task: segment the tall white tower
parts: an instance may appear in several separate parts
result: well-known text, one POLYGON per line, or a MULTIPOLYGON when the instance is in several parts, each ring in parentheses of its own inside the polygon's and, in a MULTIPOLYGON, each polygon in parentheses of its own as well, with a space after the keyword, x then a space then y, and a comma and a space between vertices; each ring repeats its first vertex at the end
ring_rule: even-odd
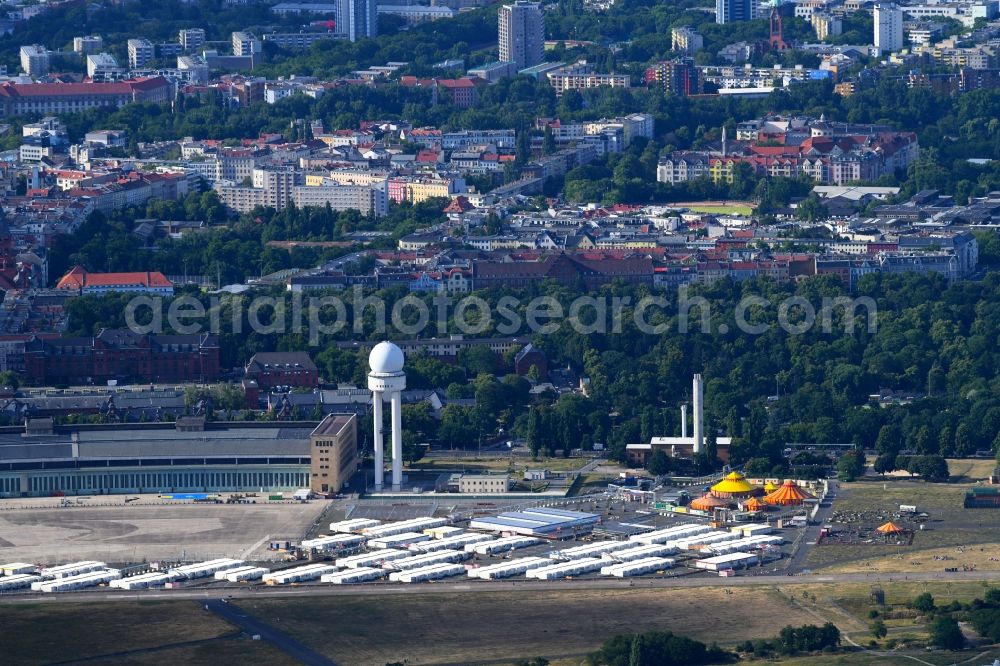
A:
POLYGON ((899 51, 903 46, 903 13, 901 8, 893 3, 880 3, 875 5, 873 10, 874 26, 874 46, 878 48, 880 54, 899 51))
POLYGON ((368 387, 373 393, 375 490, 380 492, 384 486, 383 403, 388 392, 391 408, 392 484, 392 490, 399 491, 402 483, 401 391, 406 388, 406 378, 403 370, 405 359, 402 351, 397 345, 384 340, 374 347, 369 356, 369 363, 371 370, 368 376, 368 387))
POLYGON ((517 0, 513 3, 502 5, 498 11, 498 44, 500 61, 515 63, 518 70, 540 64, 544 58, 544 17, 539 3, 517 0))
POLYGON ((692 449, 695 454, 700 453, 703 448, 703 403, 704 397, 702 377, 701 374, 695 374, 693 378, 693 445, 692 449))

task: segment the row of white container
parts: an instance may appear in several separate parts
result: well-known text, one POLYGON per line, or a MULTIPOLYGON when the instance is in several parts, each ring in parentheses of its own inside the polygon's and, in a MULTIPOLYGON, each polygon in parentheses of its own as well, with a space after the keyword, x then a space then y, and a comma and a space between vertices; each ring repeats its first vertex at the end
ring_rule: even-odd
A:
POLYGON ((40 569, 39 574, 42 580, 52 580, 73 577, 92 572, 101 571, 107 569, 106 563, 98 561, 81 561, 62 565, 40 569))
POLYGON ((666 541, 663 545, 669 545, 677 548, 680 550, 700 550, 701 547, 719 543, 735 541, 741 538, 739 534, 727 531, 711 531, 691 536, 687 536, 679 539, 666 541))
POLYGON ((385 569, 368 567, 362 567, 324 574, 321 578, 321 582, 336 584, 354 584, 375 581, 383 578, 389 575, 389 571, 385 569))
POLYGON ((465 552, 474 552, 480 555, 491 555, 497 553, 507 552, 540 544, 542 540, 534 537, 512 536, 480 543, 465 545, 465 552))
POLYGON ((441 518, 429 518, 425 517, 401 521, 384 525, 362 528, 361 533, 369 538, 376 539, 411 532, 420 532, 426 529, 442 526, 447 524, 448 520, 441 518))
POLYGON ((109 587, 113 587, 124 590, 129 590, 144 589, 161 586, 176 579, 175 577, 166 572, 151 572, 114 580, 109 583, 109 587))
POLYGON ((774 535, 760 535, 723 543, 713 544, 706 548, 707 551, 716 554, 725 554, 737 552, 745 552, 768 546, 777 546, 783 543, 784 539, 780 536, 774 535))
POLYGON ((18 562, 14 562, 0 565, 0 576, 9 576, 29 574, 35 574, 38 570, 38 566, 28 563, 18 562))
POLYGON ((119 570, 105 568, 98 571, 92 571, 74 576, 44 580, 39 580, 31 583, 32 591, 51 592, 60 592, 91 587, 110 582, 122 578, 119 570))
POLYGON ((379 567, 385 562, 407 558, 413 556, 413 552, 408 550, 396 549, 383 549, 375 552, 355 555, 335 559, 335 564, 337 568, 355 569, 379 567))
POLYGON ((363 529, 380 526, 382 521, 374 519, 354 519, 334 522, 329 525, 330 532, 337 533, 360 533, 363 529))
POLYGON ((322 552, 337 551, 349 548, 354 548, 363 545, 366 541, 366 537, 360 535, 346 534, 333 534, 335 535, 324 536, 313 539, 303 540, 300 544, 303 549, 310 549, 322 552))
POLYGON ((320 579, 323 575, 337 571, 335 566, 320 564, 310 564, 270 573, 262 575, 264 583, 272 585, 278 585, 308 581, 320 579))
POLYGON ((468 533, 451 535, 441 538, 436 538, 430 541, 416 543, 409 546, 410 550, 425 552, 431 552, 436 550, 453 549, 458 548, 462 549, 471 544, 476 544, 496 540, 493 535, 477 533, 468 533))
POLYGON ((528 570, 525 575, 529 578, 535 578, 541 580, 549 580, 590 573, 597 571, 606 565, 606 561, 600 558, 584 558, 528 570))
POLYGON ((460 575, 466 572, 466 567, 460 564, 442 563, 436 564, 424 567, 402 571, 396 571, 389 574, 389 580, 394 582, 413 583, 440 579, 460 575))
POLYGON ((661 544, 655 544, 635 546, 635 542, 629 542, 630 548, 602 554, 602 558, 604 559, 622 563, 642 559, 649 557, 662 557, 674 554, 678 549, 673 546, 669 546, 661 544))
POLYGON ((175 576, 174 580, 184 579, 189 580, 211 576, 220 571, 234 569, 244 565, 245 561, 240 559, 224 558, 177 567, 170 569, 169 573, 175 576))
POLYGON ((549 554, 549 558, 553 560, 564 561, 568 561, 598 556, 616 551, 627 549, 634 546, 634 542, 622 541, 605 541, 554 551, 549 554))
POLYGON ((256 580, 260 579, 271 571, 267 568, 251 566, 248 565, 232 569, 216 572, 214 576, 216 580, 224 580, 230 582, 236 582, 256 580))
POLYGON ((669 541, 674 541, 688 536, 692 536, 713 530, 706 525, 688 524, 648 532, 631 536, 629 540, 633 542, 637 542, 645 544, 663 544, 669 541))
POLYGON ((412 544, 430 541, 431 537, 422 533, 410 531, 388 535, 368 538, 367 544, 369 548, 377 549, 390 548, 404 548, 408 547, 412 544))
POLYGON ((758 555, 751 553, 746 553, 736 552, 697 560, 694 568, 716 571, 739 568, 756 564, 759 560, 758 555))
POLYGON ((619 563, 601 567, 600 572, 604 576, 625 577, 636 576, 658 571, 665 570, 673 567, 675 563, 674 559, 658 557, 650 557, 629 562, 619 563))
POLYGON ((552 560, 544 557, 525 557, 482 567, 468 569, 468 577, 486 580, 494 580, 524 574, 530 570, 552 565, 552 560))
POLYGON ((41 580, 39 576, 30 574, 12 574, 0 578, 0 591, 14 590, 28 587, 33 583, 41 580))
POLYGON ((470 559, 473 554, 462 551, 454 550, 446 550, 420 554, 406 558, 397 559, 383 562, 381 568, 397 571, 404 570, 416 569, 439 563, 457 563, 470 559))

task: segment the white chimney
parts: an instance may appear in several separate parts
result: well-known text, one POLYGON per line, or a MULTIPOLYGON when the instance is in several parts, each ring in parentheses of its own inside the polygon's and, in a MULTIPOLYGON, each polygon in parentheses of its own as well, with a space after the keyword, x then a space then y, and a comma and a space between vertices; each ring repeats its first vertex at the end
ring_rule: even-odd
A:
POLYGON ((703 387, 701 374, 695 374, 693 380, 693 453, 697 454, 702 451, 703 441, 703 387))
POLYGON ((680 409, 681 419, 681 438, 688 438, 687 417, 687 407, 686 403, 681 405, 680 409))

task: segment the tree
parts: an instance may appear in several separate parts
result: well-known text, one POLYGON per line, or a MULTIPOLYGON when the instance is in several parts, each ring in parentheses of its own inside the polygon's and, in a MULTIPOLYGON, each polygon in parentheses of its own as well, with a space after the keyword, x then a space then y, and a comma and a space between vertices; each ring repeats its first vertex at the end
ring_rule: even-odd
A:
POLYGON ((844 481, 854 481, 864 473, 864 458, 862 454, 854 449, 842 455, 837 464, 838 479, 844 481))
POLYGON ((19 386, 19 382, 16 373, 9 371, 0 372, 0 387, 7 387, 16 390, 19 386))
POLYGON ((811 193, 807 198, 800 202, 796 208, 796 215, 798 218, 808 222, 814 222, 824 220, 828 218, 829 214, 826 207, 815 193, 811 193))
POLYGON ((928 592, 924 592, 913 599, 911 603, 912 608, 917 611, 925 614, 933 612, 935 609, 935 601, 932 595, 928 592))
POLYGON ((891 455, 894 457, 899 454, 902 448, 903 440, 902 432, 899 426, 892 424, 883 426, 879 431, 875 447, 877 452, 881 455, 891 455))
POLYGON ((656 476, 664 475, 670 472, 672 467, 670 457, 662 450, 656 450, 650 458, 647 468, 650 473, 656 476))
POLYGON ((934 620, 929 627, 930 641, 932 645, 941 649, 952 650, 959 650, 963 648, 965 644, 965 637, 960 628, 957 620, 949 616, 943 616, 934 620))
POLYGON ((884 476, 886 473, 894 471, 896 468, 896 455, 890 453, 886 453, 878 456, 874 462, 873 467, 874 471, 884 476))
POLYGON ((975 452, 975 443, 970 426, 964 420, 958 426, 955 432, 955 448, 954 452, 956 456, 961 457, 969 456, 975 452))
POLYGON ((870 624, 870 632, 876 639, 880 639, 885 637, 888 633, 887 628, 884 622, 880 620, 876 620, 870 624))

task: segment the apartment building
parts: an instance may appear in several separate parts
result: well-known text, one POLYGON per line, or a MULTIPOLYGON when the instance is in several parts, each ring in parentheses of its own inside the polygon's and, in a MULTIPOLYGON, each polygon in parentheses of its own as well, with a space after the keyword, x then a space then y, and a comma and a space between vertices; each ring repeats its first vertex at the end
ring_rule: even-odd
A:
POLYGON ((130 69, 136 69, 144 67, 150 62, 155 59, 155 50, 153 45, 148 39, 129 39, 127 43, 128 51, 128 60, 130 69))

